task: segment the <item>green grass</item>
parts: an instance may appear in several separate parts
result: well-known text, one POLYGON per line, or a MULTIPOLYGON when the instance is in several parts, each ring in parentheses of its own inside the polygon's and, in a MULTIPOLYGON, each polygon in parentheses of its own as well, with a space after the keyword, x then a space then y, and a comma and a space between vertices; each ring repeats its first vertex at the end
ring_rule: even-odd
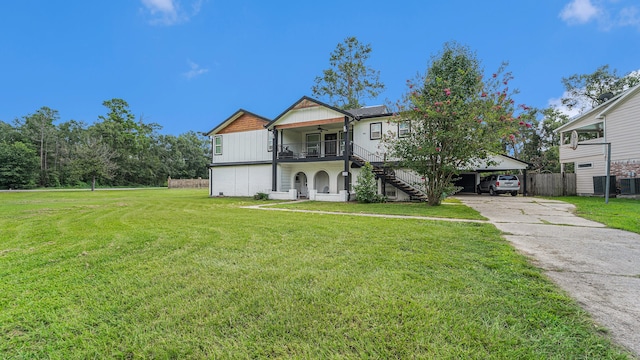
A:
POLYGON ((205 190, 148 190, 130 191, 0 193, 0 358, 18 359, 155 358, 367 358, 562 359, 629 358, 596 328, 583 311, 502 239, 493 225, 275 212, 239 208, 243 205, 262 203, 248 199, 208 198, 205 190))
POLYGON ((354 202, 326 202, 310 201, 290 203, 283 203, 271 207, 290 209, 296 209, 348 213, 400 215, 462 219, 483 220, 487 220, 475 210, 469 207, 460 205, 462 204, 458 201, 454 199, 446 201, 442 206, 429 206, 424 203, 409 202, 405 203, 399 203, 395 202, 366 204, 354 202))
POLYGON ((553 199, 567 202, 576 205, 576 214, 582 217, 599 222, 613 228, 625 230, 640 234, 640 200, 616 198, 610 198, 608 204, 605 203, 603 198, 595 197, 575 197, 559 197, 553 199))

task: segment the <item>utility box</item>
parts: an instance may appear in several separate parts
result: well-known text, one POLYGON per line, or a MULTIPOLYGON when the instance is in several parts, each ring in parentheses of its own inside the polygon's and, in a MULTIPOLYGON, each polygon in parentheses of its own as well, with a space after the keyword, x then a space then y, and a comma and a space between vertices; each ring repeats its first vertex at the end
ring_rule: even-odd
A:
MULTIPOLYGON (((594 195, 604 195, 606 187, 606 176, 593 176, 594 195)), ((610 176, 610 180, 609 195, 616 195, 616 176, 610 176)))
POLYGON ((640 194, 640 178, 626 178, 624 179, 620 179, 621 194, 626 195, 633 195, 640 194))

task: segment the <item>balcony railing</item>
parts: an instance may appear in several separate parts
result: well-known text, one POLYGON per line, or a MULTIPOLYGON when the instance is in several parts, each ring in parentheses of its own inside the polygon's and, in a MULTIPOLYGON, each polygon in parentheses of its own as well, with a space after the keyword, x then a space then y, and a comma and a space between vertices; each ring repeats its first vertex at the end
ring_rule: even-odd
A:
POLYGON ((316 158, 335 157, 342 156, 344 151, 344 142, 339 140, 326 140, 326 141, 299 143, 289 143, 278 146, 277 158, 282 160, 291 159, 301 159, 316 158))

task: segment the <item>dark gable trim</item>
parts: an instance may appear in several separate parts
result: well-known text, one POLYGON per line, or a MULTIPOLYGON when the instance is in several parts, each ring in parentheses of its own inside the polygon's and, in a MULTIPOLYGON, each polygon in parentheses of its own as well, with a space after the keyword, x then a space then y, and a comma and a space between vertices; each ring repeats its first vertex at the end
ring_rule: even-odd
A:
POLYGON ((266 161, 258 161, 238 162, 218 163, 213 163, 208 165, 208 168, 219 167, 229 166, 250 165, 268 165, 272 164, 272 161, 268 160, 266 161))
POLYGON ((265 125, 265 128, 271 128, 275 123, 292 110, 300 103, 305 100, 310 101, 316 103, 321 106, 328 108, 349 117, 354 118, 354 116, 348 112, 325 103, 307 96, 304 96, 294 103, 279 115, 275 119, 269 123, 265 125))

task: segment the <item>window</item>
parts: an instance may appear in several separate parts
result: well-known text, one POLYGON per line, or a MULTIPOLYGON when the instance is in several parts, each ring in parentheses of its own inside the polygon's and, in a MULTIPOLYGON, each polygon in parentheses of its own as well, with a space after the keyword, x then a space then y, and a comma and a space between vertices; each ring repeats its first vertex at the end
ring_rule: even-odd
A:
POLYGON ((409 135, 410 131, 410 122, 408 121, 403 121, 398 124, 398 137, 406 137, 409 135))
POLYGON ((214 137, 214 155, 222 155, 222 136, 220 135, 218 135, 214 137))
POLYGON ((593 163, 580 163, 578 164, 577 165, 578 169, 584 169, 591 168, 593 167, 593 163))
POLYGON ((320 135, 319 133, 315 133, 313 134, 307 134, 306 137, 306 150, 307 156, 311 157, 315 157, 319 156, 320 152, 320 135))
POLYGON ((273 150, 273 143, 274 135, 272 131, 267 131, 268 136, 267 143, 267 150, 268 152, 272 152, 273 150))
POLYGON ((376 123, 371 123, 370 126, 370 139, 372 140, 379 139, 381 138, 382 128, 382 123, 380 122, 376 123))

